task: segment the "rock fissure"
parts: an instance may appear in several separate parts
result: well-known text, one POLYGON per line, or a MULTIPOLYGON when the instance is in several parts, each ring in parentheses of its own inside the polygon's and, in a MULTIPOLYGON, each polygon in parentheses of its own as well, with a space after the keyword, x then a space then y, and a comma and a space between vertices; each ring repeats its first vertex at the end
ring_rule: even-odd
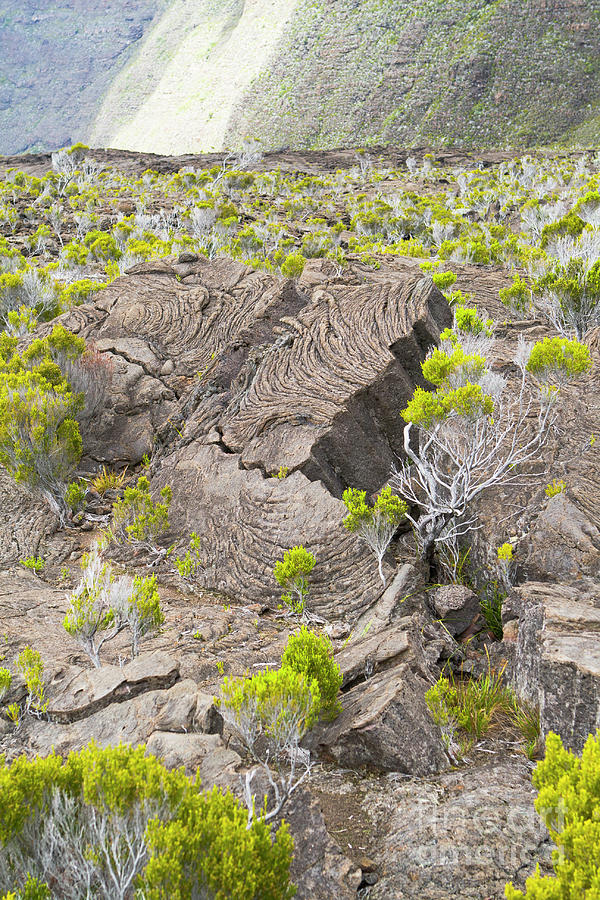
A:
POLYGON ((90 705, 85 711, 63 712, 53 712, 49 715, 50 721, 62 724, 71 724, 86 718, 93 714, 114 704, 118 704, 135 698, 147 692, 158 690, 167 690, 179 681, 179 676, 171 678, 163 678, 149 679, 144 685, 125 685, 117 689, 111 697, 100 700, 90 705))

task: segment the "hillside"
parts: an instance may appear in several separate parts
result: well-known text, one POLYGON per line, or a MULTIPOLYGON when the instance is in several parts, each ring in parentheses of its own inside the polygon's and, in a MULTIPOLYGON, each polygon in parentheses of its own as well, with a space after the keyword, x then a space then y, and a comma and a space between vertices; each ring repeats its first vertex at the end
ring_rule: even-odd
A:
POLYGON ((599 137, 600 66, 597 49, 600 44, 600 0, 420 0, 396 2, 385 0, 209 0, 194 4, 181 0, 135 0, 127 5, 66 0, 45 4, 28 0, 18 5, 0 0, 0 152, 12 153, 34 148, 53 148, 75 142, 161 153, 194 153, 238 145, 245 135, 259 136, 266 148, 318 148, 388 144, 481 147, 505 146, 524 147, 554 143, 592 145, 599 137))

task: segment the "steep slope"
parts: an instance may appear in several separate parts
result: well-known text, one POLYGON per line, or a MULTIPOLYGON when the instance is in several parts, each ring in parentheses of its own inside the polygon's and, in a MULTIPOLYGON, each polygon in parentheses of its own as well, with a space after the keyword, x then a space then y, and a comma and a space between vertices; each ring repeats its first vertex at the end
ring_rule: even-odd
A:
POLYGON ((100 6, 82 0, 26 1, 17 8, 8 0, 0 0, 0 152, 12 153, 28 148, 53 148, 77 140, 100 146, 178 154, 237 146, 246 134, 260 137, 266 148, 324 148, 343 145, 530 146, 557 142, 593 145, 600 137, 600 0, 305 0, 135 0, 125 5, 109 0, 100 6))
POLYGON ((12 153, 37 148, 54 148, 86 138, 103 96, 117 73, 130 57, 135 47, 156 18, 162 14, 170 0, 130 0, 125 4, 112 0, 98 4, 85 0, 53 0, 49 2, 0 0, 0 153, 12 153))
POLYGON ((277 52, 281 32, 297 0, 262 0, 255 2, 240 0, 210 0, 191 4, 185 0, 173 0, 169 8, 148 35, 141 50, 115 81, 107 96, 90 135, 92 144, 144 151, 149 148, 158 153, 179 153, 183 147, 189 152, 222 148, 227 127, 233 108, 263 69, 270 55, 277 52))
POLYGON ((272 147, 284 145, 322 147, 335 145, 381 143, 483 146, 503 145, 526 146, 572 138, 595 142, 600 134, 598 122, 580 127, 598 112, 592 108, 600 99, 600 3, 596 0, 419 0, 392 2, 383 0, 301 0, 270 69, 261 74, 239 106, 229 128, 229 139, 246 132, 258 135, 272 147))

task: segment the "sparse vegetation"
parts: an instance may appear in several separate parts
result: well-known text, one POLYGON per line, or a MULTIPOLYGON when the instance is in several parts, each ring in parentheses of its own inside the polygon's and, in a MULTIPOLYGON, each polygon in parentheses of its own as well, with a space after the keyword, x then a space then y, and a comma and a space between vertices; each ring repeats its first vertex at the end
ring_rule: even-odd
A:
POLYGON ((35 573, 35 574, 39 574, 44 570, 45 566, 45 560, 40 556, 34 556, 32 555, 28 557, 20 560, 21 565, 25 568, 35 573))
POLYGON ((17 481, 41 492, 63 521, 68 507, 65 498, 68 479, 81 455, 82 442, 76 415, 84 406, 84 395, 74 393, 64 373, 68 361, 79 359, 84 349, 84 342, 57 325, 47 338, 34 340, 22 354, 17 353, 17 339, 0 333, 0 462, 17 481))
MULTIPOLYGON (((423 291, 435 284, 444 292, 455 318, 423 362, 420 384, 404 408, 406 462, 377 496, 346 488, 344 527, 372 549, 384 587, 383 559, 390 544, 402 560, 406 520, 438 581, 467 584, 479 593, 482 631, 451 645, 476 663, 486 642, 503 639, 502 607, 527 552, 526 517, 506 525, 502 508, 493 542, 481 548, 485 569, 466 569, 480 496, 490 489, 532 485, 535 507, 551 474, 569 472, 558 450, 555 471, 543 471, 545 437, 560 425, 558 409, 568 381, 588 375, 600 306, 600 158, 590 153, 523 157, 464 171, 416 154, 399 168, 383 167, 372 152, 358 152, 355 169, 317 175, 281 170, 252 172, 258 147, 250 145, 213 167, 133 175, 110 168, 101 171, 81 147, 55 155, 52 172, 40 178, 9 170, 0 185, 0 463, 24 487, 44 494, 63 522, 80 523, 84 502, 90 503, 85 530, 104 527, 113 500, 111 564, 94 545, 75 590, 70 590, 64 628, 97 667, 106 641, 129 628, 132 657, 165 622, 157 585, 163 575, 188 603, 194 581, 221 589, 210 530, 168 536, 171 487, 153 492, 166 454, 162 427, 156 429, 152 463, 146 453, 134 478, 105 466, 91 475, 84 464, 114 456, 83 452, 90 422, 104 407, 112 351, 99 351, 52 321, 82 303, 102 306, 102 289, 137 263, 162 257, 212 260, 224 256, 274 275, 286 303, 275 341, 288 350, 290 329, 306 327, 297 304, 326 275, 331 285, 349 268, 353 280, 380 266, 390 279, 410 264, 423 291), (478 268, 494 265, 485 293, 496 278, 505 307, 497 324, 476 302, 478 268), (508 357, 516 327, 533 325, 558 331, 508 357), (116 561, 125 559, 143 574, 124 574, 116 561)), ((202 795, 185 777, 122 747, 54 761, 0 763, 0 796, 24 798, 16 829, 0 814, 0 886, 24 896, 121 896, 103 884, 120 863, 122 896, 167 897, 228 896, 252 900, 291 896, 288 874, 291 843, 284 826, 272 843, 268 826, 310 771, 312 761, 301 740, 317 721, 333 719, 340 711, 342 678, 329 637, 303 626, 290 635, 278 669, 224 680, 219 708, 252 764, 244 785, 245 809, 221 794, 202 795), (13 791, 9 767, 27 774, 34 797, 13 791), (59 862, 66 872, 58 890, 59 862), (139 853, 137 869, 126 855, 139 853)), ((287 550, 279 561, 263 547, 255 540, 263 567, 271 565, 289 618, 269 616, 254 585, 247 598, 257 606, 237 608, 239 597, 219 596, 213 622, 190 615, 179 632, 213 681, 244 671, 246 653, 297 620, 319 622, 309 596, 316 556, 301 544, 287 550)), ((480 678, 445 675, 426 694, 429 707, 456 762, 476 740, 506 733, 532 758, 538 753, 538 712, 519 702, 502 675, 489 671, 480 678)), ((167 444, 175 432, 184 447, 214 386, 211 380, 224 348, 212 338, 205 356, 166 380, 178 403, 189 386, 195 400, 169 419, 167 444)), ((26 701, 1 707, 3 716, 18 727, 26 714, 45 716, 48 702, 41 655, 28 646, 9 669, 0 669, 0 697, 22 697, 21 674, 28 690, 26 701)), ((280 446, 251 477, 291 478, 285 485, 267 481, 265 490, 283 502, 308 472, 294 446, 280 446)), ((340 582, 326 576, 337 547, 319 552, 318 600, 330 614, 340 582)), ((577 860, 568 873, 579 890, 590 890, 587 868, 577 860)), ((259 360, 250 355, 245 380, 232 386, 244 398, 259 360)), ((338 471, 332 461, 331 475, 339 497, 353 466, 338 471)), ((592 468, 595 438, 588 422, 581 441, 592 468)), ((528 896, 552 896, 556 877, 528 889, 528 896)), ((44 544, 51 575, 67 557, 44 544)), ((388 621, 398 623, 404 599, 424 596, 410 585, 388 621)), ((548 499, 566 490, 565 482, 555 478, 546 488, 548 499)), ((20 563, 41 573, 43 558, 33 555, 20 563)), ((264 547, 280 547, 285 539, 275 530, 264 547)), ((335 621, 328 629, 338 644, 346 636, 335 621)), ((265 655, 257 665, 278 665, 265 655)), ((370 631, 361 619, 360 639, 370 631)), ((346 583, 357 577, 349 566, 346 583)))
POLYGON ((546 496, 550 499, 566 491, 566 483, 562 480, 553 479, 553 481, 546 486, 545 491, 546 496))
POLYGON ((196 532, 192 532, 190 536, 189 545, 183 557, 176 557, 174 561, 174 565, 177 571, 182 578, 189 580, 203 567, 200 551, 200 537, 196 532))
POLYGON ((575 340, 558 339, 529 346, 521 341, 514 359, 521 377, 515 393, 505 377, 492 370, 481 351, 488 351, 491 339, 488 330, 479 328, 479 316, 462 319, 455 314, 454 330, 443 332, 441 346, 430 352, 422 367, 423 376, 435 386, 434 392, 417 387, 402 415, 405 421, 404 444, 406 459, 394 472, 390 483, 421 514, 417 517, 411 512, 406 514, 414 530, 419 552, 431 564, 438 550, 437 563, 452 574, 460 557, 459 539, 473 529, 476 520, 470 508, 474 500, 493 486, 506 485, 524 478, 523 468, 529 461, 537 459, 551 427, 557 423, 557 383, 589 371, 591 364, 588 347, 575 340), (541 387, 531 384, 529 373, 534 373, 541 387), (417 429, 417 440, 413 441, 413 429, 417 429))
POLYGON ((502 589, 497 580, 492 579, 485 584, 480 592, 480 606, 481 612, 488 628, 496 640, 502 640, 503 636, 502 613, 502 606, 506 596, 506 591, 502 589))
POLYGON ((63 622, 64 628, 79 644, 97 668, 101 665, 99 653, 102 646, 128 626, 131 632, 131 646, 133 658, 138 654, 140 641, 148 634, 159 629, 164 620, 156 584, 156 576, 138 576, 116 575, 110 564, 102 560, 99 550, 96 545, 83 561, 83 573, 80 583, 69 596, 69 607, 63 622))
POLYGON ((290 796, 304 780, 310 771, 310 753, 300 747, 300 741, 309 728, 316 722, 322 705, 318 682, 287 666, 277 670, 261 672, 249 678, 226 678, 222 686, 220 708, 226 722, 240 738, 257 765, 247 773, 244 784, 244 798, 248 811, 248 824, 252 823, 258 814, 267 821, 277 816, 290 796), (259 770, 265 775, 274 795, 273 805, 268 810, 266 796, 263 808, 256 809, 256 800, 251 783, 259 770))
POLYGON ((399 525, 405 517, 408 510, 407 504, 400 498, 392 494, 390 486, 385 486, 378 494, 372 506, 367 505, 365 491, 349 488, 344 491, 343 500, 349 513, 343 520, 344 527, 349 531, 358 535, 372 551, 377 559, 379 574, 384 586, 386 582, 382 565, 384 555, 399 525))
POLYGON ((12 683, 12 676, 9 670, 4 667, 0 667, 0 703, 10 688, 12 683))
POLYGON ((451 675, 443 675, 427 692, 425 697, 432 719, 440 726, 447 747, 452 756, 458 757, 459 744, 456 739, 459 732, 478 740, 494 726, 515 727, 525 740, 525 752, 530 757, 535 753, 539 736, 539 714, 520 702, 510 687, 505 686, 502 669, 496 673, 488 666, 488 672, 475 678, 459 679, 451 675))
POLYGON ((44 664, 40 653, 27 645, 19 654, 16 661, 17 669, 23 678, 27 689, 27 694, 24 705, 24 713, 39 716, 45 713, 48 707, 44 678, 44 664))
POLYGON ((126 477, 126 471, 119 473, 108 470, 104 465, 100 472, 94 478, 91 483, 93 488, 102 496, 108 491, 120 491, 124 485, 126 477))
POLYGON ((160 500, 153 500, 150 491, 150 484, 148 478, 144 475, 139 477, 136 486, 126 487, 122 499, 116 501, 113 506, 113 532, 119 537, 128 541, 152 546, 159 536, 169 528, 168 512, 172 497, 172 490, 170 486, 164 486, 160 492, 160 500))

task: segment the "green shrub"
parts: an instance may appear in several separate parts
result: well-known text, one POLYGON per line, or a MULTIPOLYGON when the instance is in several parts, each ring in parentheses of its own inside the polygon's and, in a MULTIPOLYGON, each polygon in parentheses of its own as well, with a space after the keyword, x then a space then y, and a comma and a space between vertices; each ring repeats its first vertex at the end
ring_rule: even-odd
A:
POLYGON ((456 752, 455 732, 458 727, 458 720, 456 714, 458 707, 458 698, 457 691, 453 683, 447 678, 441 676, 436 683, 429 688, 425 695, 425 700, 432 719, 440 729, 444 745, 449 753, 454 757, 456 752))
MULTIPOLYGON (((232 712, 240 723, 247 718, 257 723, 261 731, 276 740, 286 741, 286 722, 293 723, 302 736, 316 721, 322 705, 318 683, 315 679, 309 680, 291 667, 283 667, 277 670, 266 670, 248 678, 226 678, 222 688, 222 708, 232 712)), ((255 728, 251 727, 247 730, 252 736, 252 744, 256 741, 255 728)))
POLYGON ((165 621, 165 617, 160 605, 160 600, 156 585, 156 575, 142 577, 137 575, 133 580, 133 589, 130 595, 125 608, 119 612, 131 631, 131 648, 133 657, 138 655, 140 642, 147 635, 157 631, 165 621))
POLYGON ((464 292, 459 289, 458 290, 446 293, 445 295, 449 305, 452 307, 459 307, 464 306, 473 301, 474 297, 474 294, 470 292, 464 292))
POLYGON ((191 578, 199 569, 203 567, 200 552, 200 536, 195 532, 191 532, 189 545, 184 556, 175 558, 174 564, 180 576, 186 580, 191 578))
POLYGON ((514 551, 513 546, 508 542, 506 542, 497 548, 497 559, 503 561, 509 561, 513 559, 514 551))
POLYGON ((566 491, 566 483, 562 480, 558 480, 554 479, 545 489, 546 496, 550 499, 566 491))
POLYGON ((273 807, 268 810, 266 795, 261 813, 267 821, 278 815, 289 797, 310 772, 310 754, 299 747, 301 739, 317 720, 322 705, 318 681, 308 678, 288 667, 260 672, 249 678, 225 678, 222 687, 222 695, 218 702, 225 720, 241 740, 258 765, 246 775, 244 798, 248 811, 248 823, 254 822, 256 801, 252 788, 252 781, 257 771, 262 771, 273 791, 273 807))
POLYGON ((454 314, 455 328, 460 332, 466 334, 492 336, 494 327, 493 320, 489 318, 485 320, 480 317, 476 308, 472 307, 460 306, 455 309, 454 314))
POLYGON ((85 483, 77 482, 71 482, 67 487, 65 493, 65 500, 71 510, 75 513, 83 507, 85 503, 85 498, 87 490, 85 483))
POLYGON ((62 369, 70 362, 79 358, 85 347, 83 340, 69 333, 61 326, 55 326, 48 338, 34 340, 21 356, 16 352, 16 341, 5 336, 0 343, 0 462, 18 482, 40 490, 64 522, 67 506, 64 497, 67 481, 82 453, 82 441, 76 417, 84 405, 84 395, 73 393, 62 369))
MULTIPOLYGON (((410 510, 406 515, 415 531, 418 552, 431 565, 435 560, 436 551, 444 547, 443 556, 437 551, 437 563, 450 572, 459 558, 458 538, 473 528, 474 519, 468 507, 472 500, 493 484, 508 484, 518 478, 517 468, 537 457, 556 418, 555 403, 558 398, 557 384, 589 369, 589 349, 580 343, 562 338, 547 339, 532 346, 520 345, 514 358, 522 376, 518 390, 508 389, 508 380, 489 370, 483 356, 464 353, 456 334, 445 334, 449 339, 422 364, 422 373, 437 385, 434 393, 417 387, 402 415, 405 421, 404 448, 407 458, 392 475, 391 483, 421 514, 418 520, 410 510), (411 443, 411 426, 419 427, 419 441, 411 443), (543 385, 532 383, 527 374, 536 375, 543 385), (530 413, 537 408, 537 422, 530 413)), ((487 338, 476 335, 471 340, 487 342, 487 338)))
POLYGON ((284 277, 292 279, 300 278, 306 263, 304 256, 300 253, 290 253, 283 262, 281 266, 281 272, 284 277))
MULTIPOLYGON (((575 255, 564 264, 557 264, 534 283, 532 290, 536 308, 564 335, 574 334, 580 340, 591 326, 597 325, 600 320, 600 261, 596 261, 590 268, 583 258, 575 255)), ((578 252, 576 247, 574 253, 578 252)))
POLYGON ((333 647, 327 635, 314 632, 303 626, 299 631, 289 637, 281 662, 282 668, 288 668, 304 676, 310 684, 314 678, 318 682, 321 705, 321 715, 328 719, 333 719, 338 715, 342 708, 337 696, 342 684, 343 678, 339 665, 333 661, 333 647))
POLYGON ((165 620, 160 605, 160 600, 156 586, 156 576, 136 577, 132 578, 126 575, 115 575, 110 565, 101 559, 98 546, 94 545, 91 552, 84 557, 82 580, 68 598, 69 604, 63 623, 65 630, 77 641, 96 667, 101 666, 99 652, 104 643, 110 640, 127 626, 131 632, 132 657, 138 656, 140 642, 144 636, 158 630, 165 620))
POLYGON ((542 876, 538 868, 535 874, 527 879, 525 892, 515 889, 511 882, 505 887, 506 900, 580 900, 600 897, 600 828, 598 818, 600 806, 600 732, 588 737, 580 758, 564 748, 559 736, 551 732, 547 735, 545 759, 539 761, 533 775, 533 783, 539 792, 534 806, 544 822, 557 849, 553 851, 554 876, 542 876))
POLYGON ((2 896, 1 900, 51 900, 51 894, 47 884, 35 878, 28 874, 25 883, 22 888, 17 891, 17 893, 11 892, 7 893, 2 896))
POLYGON ((25 712, 38 716, 47 712, 48 704, 45 693, 44 674, 44 665, 40 653, 27 645, 17 657, 16 664, 18 670, 24 679, 28 691, 25 703, 25 712))
POLYGON ((454 386, 461 382, 477 381, 484 374, 486 367, 486 360, 478 354, 465 354, 460 344, 455 344, 455 349, 448 353, 440 349, 435 349, 422 364, 422 372, 425 379, 438 387, 450 387, 452 377, 454 386))
POLYGON ((124 624, 114 610, 126 606, 131 592, 131 580, 123 576, 115 577, 109 564, 102 561, 97 546, 94 546, 89 554, 85 555, 82 561, 83 569, 82 577, 78 585, 68 598, 69 605, 63 623, 66 632, 77 641, 96 667, 100 666, 99 652, 103 644, 114 637, 124 628, 124 624))
POLYGON ((12 683, 12 676, 9 670, 4 667, 0 667, 0 703, 10 688, 12 683))
POLYGON ((148 828, 148 839, 151 858, 140 880, 147 900, 191 900, 195 897, 209 896, 218 900, 233 898, 241 900, 287 900, 295 895, 297 889, 288 882, 293 843, 285 822, 280 826, 273 842, 266 822, 255 818, 249 828, 245 814, 231 794, 223 794, 215 787, 210 793, 189 795, 181 804, 177 816, 170 822, 150 821, 148 828))
POLYGON ((374 553, 378 562, 379 575, 384 585, 386 581, 382 565, 384 555, 398 526, 404 518, 408 508, 406 503, 396 495, 392 494, 391 486, 385 486, 379 493, 371 507, 366 503, 366 491, 350 488, 346 489, 343 494, 343 501, 348 511, 348 515, 343 520, 344 527, 349 531, 358 535, 374 553))
POLYGON ((38 322, 36 310, 29 306, 22 305, 16 310, 9 310, 6 316, 6 330, 7 334, 18 337, 21 337, 34 331, 37 326, 38 322))
POLYGON ((512 286, 499 290, 499 297, 503 304, 510 310, 515 313, 523 315, 529 310, 532 300, 532 290, 525 280, 521 279, 518 275, 514 277, 512 286))
POLYGON ((552 338, 545 338, 533 346, 526 369, 532 374, 544 380, 552 382, 561 382, 565 379, 589 372, 591 368, 590 352, 588 347, 576 340, 570 340, 566 338, 556 337, 552 338))
POLYGON ((450 271, 444 272, 435 272, 431 275, 433 282, 440 291, 445 291, 454 284, 457 280, 456 274, 450 271))
POLYGON ((544 249, 547 247, 550 241, 559 237, 578 237, 584 230, 586 223, 577 214, 573 209, 569 213, 556 221, 546 225, 542 228, 540 246, 544 249))
POLYGON ((127 541, 142 542, 153 542, 164 532, 169 528, 168 512, 172 497, 172 490, 170 486, 166 486, 161 489, 160 494, 162 501, 153 501, 150 492, 150 484, 147 476, 140 476, 136 487, 126 487, 123 498, 113 503, 113 525, 116 529, 118 534, 122 535, 127 541))
POLYGON ((73 306, 78 306, 88 301, 93 294, 106 286, 102 282, 94 281, 90 279, 82 279, 65 286, 60 293, 61 304, 67 309, 73 306))
POLYGON ((45 566, 45 560, 41 557, 36 557, 32 555, 30 557, 24 558, 19 561, 21 565, 25 568, 37 574, 41 573, 45 566))
POLYGON ((18 728, 21 718, 21 708, 18 703, 14 703, 9 704, 6 710, 7 715, 10 721, 18 728))
POLYGON ((89 248, 89 253, 94 259, 102 261, 113 260, 117 260, 121 258, 122 254, 118 247, 115 239, 112 235, 102 231, 96 230, 92 230, 87 233, 84 239, 84 246, 89 248))
MULTIPOLYGON (((63 760, 56 755, 30 760, 23 756, 8 764, 0 758, 0 864, 21 884, 29 874, 48 885, 51 895, 72 899, 89 896, 111 898, 139 895, 151 900, 190 900, 194 897, 283 900, 293 896, 289 875, 292 842, 284 823, 272 842, 268 826, 258 819, 247 829, 247 815, 231 794, 222 794, 216 789, 202 794, 181 769, 169 772, 155 757, 145 755, 145 746, 134 749, 122 745, 101 750, 93 744, 63 760)), ((30 900, 44 894, 29 894, 30 900)))
POLYGON ((491 416, 494 408, 492 398, 486 394, 478 384, 467 384, 459 388, 448 390, 440 388, 435 392, 426 391, 417 387, 407 407, 402 413, 404 420, 408 423, 420 426, 426 429, 443 422, 452 416, 463 416, 467 420, 475 421, 485 416, 491 416))
POLYGON ((85 266, 90 251, 85 245, 73 240, 66 244, 62 250, 61 254, 63 259, 67 262, 75 266, 85 266))
POLYGON ((309 590, 308 576, 312 571, 316 563, 315 556, 300 545, 285 551, 283 561, 278 561, 274 568, 273 573, 277 582, 284 590, 282 600, 291 612, 301 616, 305 616, 305 605, 309 590))

